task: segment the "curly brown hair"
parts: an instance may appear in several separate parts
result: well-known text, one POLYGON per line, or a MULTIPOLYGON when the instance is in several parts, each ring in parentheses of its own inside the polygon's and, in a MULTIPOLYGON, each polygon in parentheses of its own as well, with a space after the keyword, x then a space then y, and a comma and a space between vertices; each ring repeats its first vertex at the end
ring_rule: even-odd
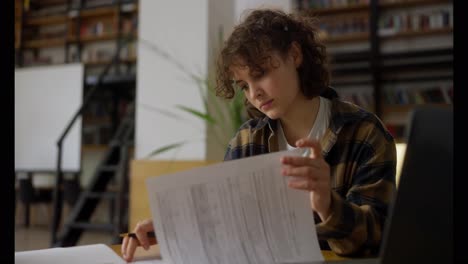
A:
POLYGON ((276 51, 284 58, 294 41, 300 45, 303 56, 302 64, 298 69, 301 91, 308 99, 319 95, 329 86, 330 78, 326 49, 318 37, 317 19, 315 17, 287 14, 280 10, 266 9, 258 9, 252 11, 242 23, 236 26, 220 53, 217 62, 216 95, 228 99, 232 98, 236 92, 233 84, 231 66, 248 66, 251 73, 265 73, 265 63, 271 59, 272 52, 276 51))

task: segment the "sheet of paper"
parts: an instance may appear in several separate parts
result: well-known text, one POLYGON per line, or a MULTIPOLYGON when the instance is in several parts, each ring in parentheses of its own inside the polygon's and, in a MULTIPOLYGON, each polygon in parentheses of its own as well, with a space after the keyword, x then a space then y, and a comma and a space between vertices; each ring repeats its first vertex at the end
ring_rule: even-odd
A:
POLYGON ((139 260, 132 262, 129 263, 131 264, 165 264, 168 262, 165 262, 159 259, 145 259, 143 260, 139 260))
POLYGON ((81 264, 85 263, 90 264, 126 264, 126 262, 121 258, 109 247, 103 244, 95 244, 89 245, 71 247, 61 248, 54 248, 19 252, 15 252, 15 264, 65 264, 81 264))
POLYGON ((163 261, 169 264, 193 264, 270 263, 285 263, 323 261, 316 233, 313 213, 310 207, 308 192, 287 188, 287 178, 281 175, 280 157, 284 155, 300 155, 299 150, 279 152, 231 161, 172 174, 147 178, 147 186, 154 223, 163 261))

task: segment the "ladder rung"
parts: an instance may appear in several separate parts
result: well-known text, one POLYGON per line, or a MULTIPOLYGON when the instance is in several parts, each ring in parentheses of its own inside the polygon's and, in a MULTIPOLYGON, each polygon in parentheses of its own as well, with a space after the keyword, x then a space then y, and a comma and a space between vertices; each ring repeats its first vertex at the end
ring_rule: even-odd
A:
POLYGON ((116 198, 117 194, 116 192, 86 192, 86 194, 85 194, 87 198, 97 198, 112 199, 116 198))
POLYGON ((104 166, 100 166, 99 170, 102 171, 108 171, 113 172, 117 171, 118 167, 117 165, 106 165, 104 166))
POLYGON ((76 229, 96 230, 102 230, 109 231, 113 231, 115 227, 114 226, 113 224, 98 223, 80 222, 74 222, 68 224, 68 227, 76 229))
POLYGON ((120 142, 117 140, 113 140, 109 143, 109 147, 120 147, 120 142))

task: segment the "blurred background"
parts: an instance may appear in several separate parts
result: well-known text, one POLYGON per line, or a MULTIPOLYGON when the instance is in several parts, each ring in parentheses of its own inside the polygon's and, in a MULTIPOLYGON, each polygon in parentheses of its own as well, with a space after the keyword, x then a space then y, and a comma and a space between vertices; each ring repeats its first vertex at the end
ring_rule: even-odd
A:
POLYGON ((145 187, 142 178, 170 171, 167 167, 182 169, 222 161, 227 142, 246 118, 241 96, 229 102, 215 98, 212 92, 215 60, 220 47, 247 9, 261 7, 279 8, 287 12, 315 16, 320 19, 321 36, 324 40, 330 56, 332 72, 331 84, 341 97, 377 114, 398 142, 398 168, 400 168, 405 149, 405 129, 411 110, 419 105, 428 104, 446 107, 453 103, 453 2, 444 0, 207 0, 185 1, 123 0, 15 0, 15 176, 16 180, 15 229, 15 251, 100 243, 119 244, 118 234, 133 229, 138 220, 149 215, 145 187))

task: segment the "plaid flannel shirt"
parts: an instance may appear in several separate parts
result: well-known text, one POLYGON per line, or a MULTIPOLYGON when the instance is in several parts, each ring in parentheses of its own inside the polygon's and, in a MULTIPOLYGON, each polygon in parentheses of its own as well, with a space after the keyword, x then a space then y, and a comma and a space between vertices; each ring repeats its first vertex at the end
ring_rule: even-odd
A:
MULTIPOLYGON (((332 100, 330 125, 320 142, 322 147, 323 156, 330 167, 331 174, 332 196, 331 204, 332 213, 323 223, 314 211, 317 233, 322 249, 328 245, 337 255, 356 256, 377 256, 379 251, 387 214, 387 209, 395 194, 396 150, 394 139, 375 115, 351 103, 340 101, 337 97, 336 92, 329 87, 328 95, 321 95, 332 100)), ((278 151, 277 121, 265 117, 261 119, 252 119, 243 124, 229 144, 224 160, 231 160, 278 151)))

